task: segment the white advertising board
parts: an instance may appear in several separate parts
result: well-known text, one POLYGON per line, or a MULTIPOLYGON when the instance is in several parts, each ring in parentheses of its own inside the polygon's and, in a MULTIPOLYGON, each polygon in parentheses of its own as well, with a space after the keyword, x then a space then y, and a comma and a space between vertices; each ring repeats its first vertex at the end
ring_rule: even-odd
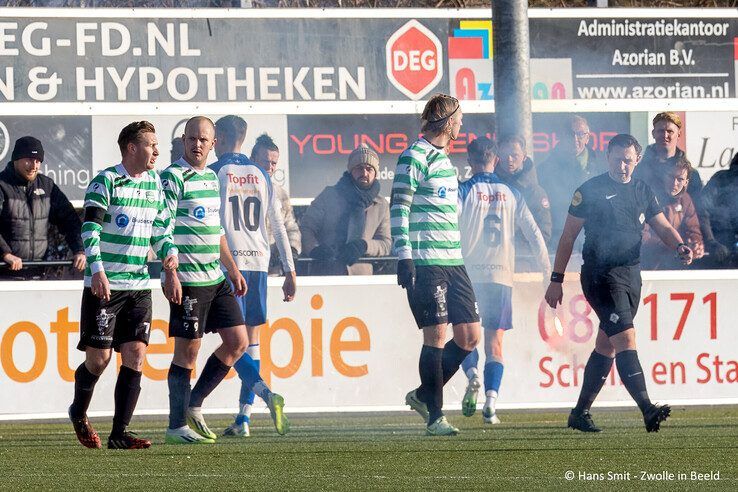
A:
MULTIPOLYGON (((396 285, 394 276, 385 277, 301 278, 297 299, 292 303, 282 303, 278 279, 270 279, 269 320, 261 335, 262 374, 273 389, 285 395, 289 411, 351 411, 403 409, 404 393, 419 384, 417 361, 422 339, 411 317, 404 292, 396 285)), ((734 272, 644 273, 643 299, 636 321, 639 353, 652 400, 682 404, 738 403, 738 340, 733 331, 731 308, 738 300, 738 275, 734 272)), ((81 284, 74 282, 0 283, 2 306, 0 310, 0 419, 64 416, 73 394, 73 373, 84 357, 77 349, 81 284)), ((514 291, 514 329, 505 336, 505 372, 501 392, 499 408, 553 408, 570 406, 576 400, 586 362, 594 344, 597 320, 583 298, 576 279, 566 279, 564 303, 557 313, 564 328, 560 336, 553 326, 553 312, 541 303, 543 287, 539 280, 517 282, 514 291)), ((174 344, 166 337, 168 308, 158 287, 154 289, 154 318, 137 413, 166 414, 168 406, 166 377, 174 344)), ((205 402, 206 412, 235 412, 240 383, 233 371, 205 402)), ((90 414, 112 414, 116 367, 113 362, 97 385, 90 414)), ((614 369, 597 402, 602 405, 631 405, 631 400, 614 369)), ((446 408, 458 408, 465 388, 465 378, 459 372, 445 388, 446 408)), ((196 375, 220 339, 215 335, 207 335, 196 367, 196 375)))

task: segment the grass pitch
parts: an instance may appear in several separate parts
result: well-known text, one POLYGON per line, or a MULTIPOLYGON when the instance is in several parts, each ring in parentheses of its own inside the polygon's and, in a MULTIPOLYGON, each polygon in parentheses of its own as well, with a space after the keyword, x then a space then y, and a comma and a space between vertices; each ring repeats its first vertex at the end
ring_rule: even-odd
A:
MULTIPOLYGON (((637 410, 594 411, 595 422, 605 430, 599 435, 586 434, 566 429, 567 412, 499 412, 504 424, 492 426, 482 424, 480 412, 470 419, 450 411, 449 420, 461 428, 460 436, 439 438, 424 436, 424 425, 414 413, 385 414, 292 416, 292 429, 286 437, 276 436, 268 416, 256 415, 250 438, 219 438, 215 445, 163 445, 165 424, 164 419, 136 417, 131 428, 154 440, 152 449, 132 451, 87 450, 77 443, 69 423, 0 423, 0 481, 3 490, 263 490, 352 490, 375 489, 414 490, 512 490, 590 488, 613 490, 640 488, 675 490, 702 488, 738 490, 738 407, 676 408, 659 434, 647 434, 637 410), (713 474, 711 482, 693 474, 713 474)), ((111 419, 92 420, 105 444, 111 419)), ((221 431, 232 420, 211 416, 207 419, 211 428, 221 431)))

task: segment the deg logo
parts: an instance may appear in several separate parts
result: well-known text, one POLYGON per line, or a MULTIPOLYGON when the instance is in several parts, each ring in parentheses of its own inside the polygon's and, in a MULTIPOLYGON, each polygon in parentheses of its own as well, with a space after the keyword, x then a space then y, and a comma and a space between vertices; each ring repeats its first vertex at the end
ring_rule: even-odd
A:
POLYGON ((116 215, 115 221, 116 225, 120 228, 124 228, 128 225, 130 221, 129 217, 125 214, 121 214, 116 215))
POLYGON ((447 188, 443 186, 438 189, 438 196, 441 198, 446 198, 447 194, 447 188))
POLYGON ((203 206, 199 206, 194 208, 193 212, 193 216, 198 219, 204 219, 205 217, 205 209, 203 206))
POLYGON ((442 77, 442 46, 435 34, 419 22, 413 19, 404 24, 389 38, 386 44, 386 66, 387 76, 391 83, 401 92, 411 99, 416 100, 420 99, 436 86, 442 77))

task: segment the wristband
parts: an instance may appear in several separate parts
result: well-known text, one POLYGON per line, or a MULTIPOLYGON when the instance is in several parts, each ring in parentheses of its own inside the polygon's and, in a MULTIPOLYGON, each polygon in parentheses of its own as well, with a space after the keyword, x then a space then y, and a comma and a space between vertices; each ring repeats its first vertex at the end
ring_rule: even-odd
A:
POLYGON ((688 246, 686 243, 682 242, 678 244, 676 250, 677 248, 677 250, 683 246, 685 247, 689 247, 688 246))
POLYGON ((564 279, 564 273, 562 273, 552 272, 551 274, 550 281, 552 282, 559 283, 563 283, 564 279))

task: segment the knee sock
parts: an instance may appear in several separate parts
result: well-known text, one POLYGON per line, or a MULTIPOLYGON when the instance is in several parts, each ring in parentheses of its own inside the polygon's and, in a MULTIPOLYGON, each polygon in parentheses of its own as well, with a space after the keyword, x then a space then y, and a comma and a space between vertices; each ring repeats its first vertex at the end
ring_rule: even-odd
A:
POLYGON ((418 390, 418 398, 426 404, 429 412, 429 424, 434 422, 443 415, 442 411, 443 401, 443 369, 442 365, 443 349, 431 346, 423 345, 420 356, 419 365, 419 369, 421 384, 418 390))
POLYGON ((593 403, 603 386, 611 369, 613 363, 613 359, 593 351, 590 356, 584 370, 584 378, 578 401, 575 408, 575 413, 581 413, 586 410, 589 411, 593 403))
POLYGON ((192 390, 189 407, 198 408, 202 406, 204 400, 220 383, 228 373, 231 367, 225 364, 213 353, 208 359, 198 380, 192 390))
POLYGON ((646 410, 651 404, 646 388, 645 378, 643 372, 636 350, 627 350, 621 352, 616 355, 616 366, 621 379, 631 396, 635 401, 642 412, 646 410))
POLYGON ((462 349, 453 339, 446 343, 443 350, 442 357, 443 386, 453 377, 453 376, 458 370, 461 364, 470 353, 470 351, 462 349))
POLYGON ((168 375, 169 401, 170 405, 169 424, 169 429, 178 429, 186 425, 185 413, 186 409, 189 405, 191 390, 190 381, 192 370, 171 363, 168 375))
POLYGON ((478 371, 479 353, 476 347, 462 362, 461 366, 468 379, 470 380, 478 376, 478 371))
MULTIPOLYGON (((252 386, 248 385, 242 381, 239 399, 239 414, 236 418, 236 423, 239 424, 250 421, 251 409, 254 402, 255 395, 252 386)), ((246 353, 250 356, 257 371, 260 371, 260 348, 259 344, 253 344, 248 346, 246 353)))
POLYGON ((88 370, 84 362, 75 370, 75 385, 74 398, 69 410, 71 417, 77 419, 82 418, 85 416, 91 401, 95 385, 99 378, 99 376, 93 374, 88 370))
POLYGON ((496 401, 498 396, 502 378, 504 371, 504 365, 502 360, 490 355, 485 362, 484 371, 484 383, 486 400, 484 406, 495 409, 496 401))
POLYGON ((111 436, 120 436, 126 429, 129 424, 136 406, 141 389, 140 385, 142 373, 126 366, 121 366, 114 392, 115 408, 111 436))

